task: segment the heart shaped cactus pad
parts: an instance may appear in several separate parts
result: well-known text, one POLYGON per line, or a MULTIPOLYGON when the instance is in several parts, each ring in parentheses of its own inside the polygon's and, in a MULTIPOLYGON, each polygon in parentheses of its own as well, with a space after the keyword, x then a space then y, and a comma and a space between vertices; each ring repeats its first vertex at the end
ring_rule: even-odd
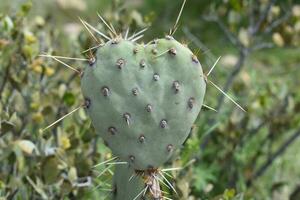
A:
POLYGON ((196 57, 188 48, 169 36, 163 39, 157 39, 146 45, 121 39, 108 42, 97 50, 95 62, 85 68, 82 76, 81 87, 86 103, 86 109, 96 131, 103 139, 112 152, 123 161, 127 161, 135 169, 142 170, 159 167, 167 161, 175 150, 180 147, 188 136, 192 126, 201 109, 206 88, 206 84, 201 65, 196 57))

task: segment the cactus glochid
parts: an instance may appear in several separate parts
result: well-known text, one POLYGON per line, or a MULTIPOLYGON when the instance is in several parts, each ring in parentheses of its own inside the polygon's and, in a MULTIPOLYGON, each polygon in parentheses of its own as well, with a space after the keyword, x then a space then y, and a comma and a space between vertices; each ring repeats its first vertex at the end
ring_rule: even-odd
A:
MULTIPOLYGON (((97 41, 91 30, 96 32, 108 41, 88 50, 96 49, 96 53, 87 59, 88 65, 80 72, 74 69, 81 76, 81 89, 85 100, 84 107, 91 119, 96 132, 101 136, 105 143, 112 151, 116 158, 126 165, 116 167, 113 182, 113 188, 112 199, 117 200, 155 199, 159 200, 163 199, 162 193, 159 182, 165 180, 171 189, 175 190, 163 175, 164 171, 159 169, 171 156, 174 151, 179 148, 186 139, 202 107, 207 83, 210 83, 242 109, 238 104, 211 81, 207 79, 213 68, 204 76, 201 65, 197 58, 187 46, 180 43, 173 38, 181 13, 186 1, 184 1, 174 27, 166 37, 159 39, 155 39, 146 44, 135 42, 141 38, 144 30, 128 38, 128 30, 124 36, 116 33, 112 27, 108 25, 100 15, 99 16, 114 37, 110 38, 81 19, 84 26, 93 37, 97 41)), ((71 69, 72 67, 63 62, 58 58, 69 58, 49 55, 42 55, 53 58, 71 69)))

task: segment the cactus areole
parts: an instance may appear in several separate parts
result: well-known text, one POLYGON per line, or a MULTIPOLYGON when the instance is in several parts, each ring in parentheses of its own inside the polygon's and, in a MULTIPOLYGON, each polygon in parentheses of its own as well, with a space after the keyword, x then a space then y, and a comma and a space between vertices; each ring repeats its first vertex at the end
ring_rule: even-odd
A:
POLYGON ((114 154, 131 165, 133 169, 142 170, 159 167, 167 161, 175 150, 179 148, 187 137, 193 124, 200 112, 205 94, 206 84, 201 65, 196 56, 186 47, 168 35, 167 38, 157 39, 145 45, 122 39, 111 40, 97 50, 95 57, 83 71, 81 86, 82 91, 88 105, 86 109, 96 131, 103 139, 114 154))

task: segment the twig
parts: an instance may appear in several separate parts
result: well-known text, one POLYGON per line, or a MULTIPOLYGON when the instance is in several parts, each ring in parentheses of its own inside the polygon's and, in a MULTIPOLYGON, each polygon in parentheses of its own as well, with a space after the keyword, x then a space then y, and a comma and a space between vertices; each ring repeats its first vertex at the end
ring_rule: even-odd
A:
POLYGON ((290 18, 292 14, 291 11, 286 11, 286 14, 278 19, 274 21, 264 30, 264 34, 268 34, 270 33, 276 28, 285 22, 290 18))
POLYGON ((271 112, 270 110, 264 120, 261 122, 255 127, 251 129, 244 134, 243 134, 238 143, 236 146, 238 148, 242 148, 244 144, 246 141, 250 141, 253 136, 258 133, 261 128, 268 124, 270 118, 275 115, 280 115, 284 112, 288 105, 289 101, 288 102, 290 95, 291 94, 286 95, 284 99, 280 99, 278 104, 277 105, 275 104, 276 110, 272 109, 271 112))
POLYGON ((217 24, 222 31, 223 31, 225 35, 232 44, 237 47, 242 48, 243 46, 241 42, 239 41, 237 36, 232 33, 220 19, 218 16, 215 15, 210 17, 205 17, 203 18, 207 21, 218 23, 217 24))
MULTIPOLYGON (((227 93, 233 82, 235 78, 239 73, 244 66, 245 61, 247 56, 248 56, 248 51, 242 51, 240 54, 238 61, 235 66, 233 70, 228 77, 224 87, 223 86, 223 90, 226 94, 227 93)), ((224 102, 225 96, 221 94, 218 100, 217 109, 215 110, 220 110, 224 102)))
POLYGON ((270 10, 273 5, 275 4, 276 0, 270 0, 270 1, 266 7, 260 14, 259 18, 257 22, 253 28, 254 29, 251 29, 250 33, 251 35, 255 35, 257 33, 263 22, 266 18, 267 17, 270 10))
POLYGON ((275 47, 274 46, 274 44, 272 43, 258 43, 258 44, 254 46, 249 50, 252 51, 257 51, 263 49, 267 49, 275 47))
POLYGON ((253 177, 247 181, 247 186, 251 186, 254 180, 263 175, 266 171, 273 163, 278 157, 282 155, 285 151, 292 143, 296 141, 296 140, 300 135, 300 129, 299 129, 285 141, 270 157, 259 169, 255 172, 253 177))

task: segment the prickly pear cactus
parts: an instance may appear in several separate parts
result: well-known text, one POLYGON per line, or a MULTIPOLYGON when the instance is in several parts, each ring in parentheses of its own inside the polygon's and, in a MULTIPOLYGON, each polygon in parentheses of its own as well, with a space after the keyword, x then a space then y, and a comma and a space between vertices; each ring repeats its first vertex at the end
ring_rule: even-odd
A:
POLYGON ((146 45, 137 43, 119 38, 110 41, 97 50, 94 61, 84 69, 81 84, 82 91, 85 98, 87 111, 97 132, 120 160, 127 161, 135 169, 142 170, 159 167, 169 159, 175 149, 179 148, 187 137, 191 128, 201 109, 205 92, 206 84, 201 66, 195 55, 185 46, 175 40, 170 35, 165 38, 155 40, 146 45))

